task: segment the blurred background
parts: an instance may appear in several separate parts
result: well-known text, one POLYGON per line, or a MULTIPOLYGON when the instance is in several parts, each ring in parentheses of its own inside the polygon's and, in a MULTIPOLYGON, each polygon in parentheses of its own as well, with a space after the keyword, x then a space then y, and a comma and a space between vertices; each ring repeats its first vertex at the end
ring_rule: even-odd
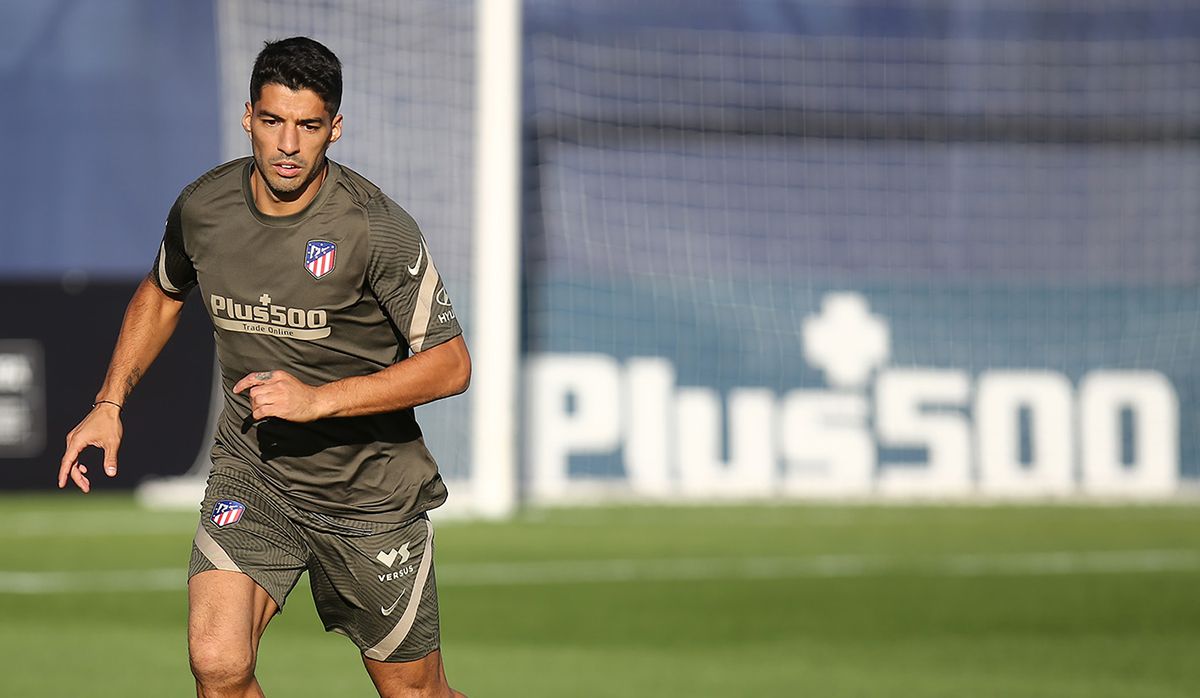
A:
MULTIPOLYGON (((480 614, 446 619, 478 695, 631 695, 652 685, 667 695, 822 695, 1196 695, 1200 679, 1179 653, 1200 638, 1195 500, 1200 464, 1200 4, 1192 0, 894 0, 531 0, 500 4, 517 26, 501 56, 482 53, 481 0, 355 1, 0 1, 0 85, 12 124, 5 146, 0 296, 12 318, 0 327, 0 491, 0 540, 11 560, 0 574, 0 601, 25 594, 179 590, 181 572, 149 561, 146 575, 99 561, 115 578, 77 584, 42 550, 59 536, 112 534, 104 518, 116 512, 124 536, 158 531, 182 551, 195 513, 150 512, 140 507, 195 506, 204 483, 213 409, 213 340, 204 307, 191 297, 177 335, 126 405, 121 477, 98 488, 122 493, 78 509, 33 491, 52 488, 64 435, 85 414, 99 387, 128 297, 154 261, 166 213, 181 188, 211 167, 250 152, 240 125, 252 60, 265 41, 304 33, 325 43, 343 60, 345 134, 329 155, 369 177, 421 223, 478 362, 512 381, 508 392, 478 391, 419 409, 418 418, 449 482, 447 597, 480 614), (489 129, 478 66, 519 59, 499 109, 517 110, 517 127, 489 129), (491 287, 479 249, 497 238, 520 258, 513 287, 491 287), (505 138, 520 147, 507 177, 479 176, 481 143, 505 138), (520 212, 515 230, 490 225, 477 207, 481 186, 493 187, 520 212), (493 617, 496 587, 520 589, 511 607, 547 604, 547 619, 493 617), (662 616, 685 582, 714 632, 692 627, 687 609, 662 616), (755 595, 770 606, 748 611, 704 585, 734 578, 740 603, 755 595), (516 334, 515 355, 481 328, 497 312, 516 334), (628 621, 570 616, 592 602, 628 621), (601 663, 635 668, 587 681, 601 663), (512 431, 479 429, 500 415, 514 420, 512 431), (499 667, 529 667, 512 687, 499 667), (750 668, 740 683, 713 666, 750 668), (737 647, 689 645, 711 634, 737 647), (616 592, 638 580, 662 592, 616 592), (517 558, 542 567, 496 570, 517 558)), ((43 690, 27 671, 10 695, 70 695, 69 689, 43 690)), ((188 675, 177 657, 161 669, 170 695, 188 675)))
MULTIPOLYGON (((509 505, 603 499, 785 498, 815 496, 1174 496, 1200 477, 1197 443, 1197 297, 1200 191, 1200 15, 1193 3, 953 2, 524 2, 520 37, 519 129, 476 136, 476 9, 473 2, 386 3, 232 2, 173 4, 116 1, 5 3, 3 86, 22 123, 2 176, 7 220, 0 279, 11 313, 0 349, 0 488, 46 488, 64 435, 86 410, 99 385, 128 295, 153 261, 166 212, 180 189, 211 166, 249 152, 240 124, 250 65, 265 39, 306 33, 330 45, 346 64, 346 137, 330 155, 365 174, 413 213, 425 231, 477 352, 491 349, 473 330, 476 139, 520 138, 520 170, 499 185, 519 199, 520 288, 499 290, 519 327, 519 356, 502 368, 520 375, 516 442, 462 438, 473 419, 488 419, 471 394, 422 410, 422 422, 449 478, 470 480, 474 465, 517 447, 516 492, 509 505)), ((193 299, 179 335, 130 402, 121 487, 205 467, 212 357, 209 325, 193 299)))

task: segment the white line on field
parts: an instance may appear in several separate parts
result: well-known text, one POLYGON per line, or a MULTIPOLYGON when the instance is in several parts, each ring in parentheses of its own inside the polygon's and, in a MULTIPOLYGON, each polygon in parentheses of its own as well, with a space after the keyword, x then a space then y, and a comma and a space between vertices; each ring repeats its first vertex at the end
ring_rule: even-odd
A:
POLYGON ((168 517, 147 515, 136 511, 113 510, 109 511, 84 511, 76 512, 64 511, 49 515, 38 512, 25 512, 0 516, 0 538, 35 538, 68 536, 72 538, 89 537, 105 537, 121 535, 142 536, 175 535, 195 530, 197 517, 196 513, 179 513, 168 517))
POLYGON ((1200 571, 1200 551, 1172 550, 1144 550, 1111 552, 1064 552, 994 555, 968 554, 937 556, 828 555, 801 557, 710 558, 650 560, 607 560, 566 562, 484 563, 438 566, 438 578, 449 586, 478 586, 639 581, 680 581, 697 580, 840 578, 904 574, 954 577, 1167 572, 1172 571, 1200 571))
MULTIPOLYGON (((1000 554, 960 554, 937 556, 829 555, 797 557, 630 559, 504 563, 451 563, 437 566, 438 582, 444 587, 495 586, 663 581, 847 578, 892 575, 959 577, 1200 572, 1200 550, 1133 550, 1105 552, 1056 552, 1000 554)), ((183 591, 186 574, 181 567, 143 570, 91 571, 0 571, 0 594, 35 594, 111 592, 183 591)))
POLYGON ((34 572, 0 571, 0 593, 19 594, 42 594, 96 592, 131 592, 180 590, 184 589, 184 572, 180 569, 150 569, 145 570, 87 571, 66 572, 60 571, 34 572))

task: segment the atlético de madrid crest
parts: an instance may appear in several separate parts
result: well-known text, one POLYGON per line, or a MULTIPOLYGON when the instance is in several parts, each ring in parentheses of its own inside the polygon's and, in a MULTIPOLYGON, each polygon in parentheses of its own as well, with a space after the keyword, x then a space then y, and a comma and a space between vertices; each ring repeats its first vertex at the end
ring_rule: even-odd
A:
POLYGON ((245 504, 232 500, 219 500, 214 505, 211 516, 211 520, 219 527, 233 524, 239 521, 246 509, 245 504))
POLYGON ((336 253, 336 243, 320 240, 309 240, 306 246, 305 261, 305 267, 314 278, 320 279, 334 269, 336 253))

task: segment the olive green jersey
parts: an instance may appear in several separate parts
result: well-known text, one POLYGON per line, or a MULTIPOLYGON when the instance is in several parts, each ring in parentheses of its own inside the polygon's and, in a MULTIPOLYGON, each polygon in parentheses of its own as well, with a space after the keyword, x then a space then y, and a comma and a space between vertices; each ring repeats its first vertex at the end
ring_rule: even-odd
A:
POLYGON ((367 520, 402 521, 443 503, 447 493, 411 409, 377 415, 296 423, 274 418, 252 421, 248 391, 235 395, 232 386, 249 373, 282 368, 310 386, 370 374, 462 334, 450 300, 417 224, 406 212, 362 176, 331 161, 319 193, 302 212, 282 217, 266 216, 255 206, 250 187, 251 157, 219 165, 185 188, 172 208, 151 277, 166 294, 180 300, 196 285, 212 321, 224 390, 225 405, 216 434, 217 463, 243 463, 302 510, 367 520))

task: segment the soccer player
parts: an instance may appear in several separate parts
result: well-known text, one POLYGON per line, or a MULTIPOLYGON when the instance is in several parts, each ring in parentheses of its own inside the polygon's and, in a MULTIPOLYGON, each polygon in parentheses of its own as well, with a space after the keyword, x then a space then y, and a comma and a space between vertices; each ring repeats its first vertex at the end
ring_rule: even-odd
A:
POLYGON ((470 378, 470 359, 449 297, 417 225, 407 213, 362 176, 326 158, 326 151, 342 134, 340 62, 328 48, 305 36, 267 43, 255 61, 243 122, 254 155, 217 166, 185 188, 171 209, 154 267, 128 305, 112 360, 92 410, 69 435, 58 478, 60 489, 70 480, 86 493, 91 485, 79 453, 89 445, 102 449, 105 475, 116 476, 122 404, 175 329, 185 296, 197 286, 214 327, 225 398, 189 570, 188 654, 200 697, 262 696, 254 671, 260 636, 305 570, 324 626, 354 640, 380 696, 462 696, 447 684, 441 657, 437 598, 432 559, 433 531, 426 512, 445 502, 446 489, 414 418, 413 407, 465 391, 470 378))

